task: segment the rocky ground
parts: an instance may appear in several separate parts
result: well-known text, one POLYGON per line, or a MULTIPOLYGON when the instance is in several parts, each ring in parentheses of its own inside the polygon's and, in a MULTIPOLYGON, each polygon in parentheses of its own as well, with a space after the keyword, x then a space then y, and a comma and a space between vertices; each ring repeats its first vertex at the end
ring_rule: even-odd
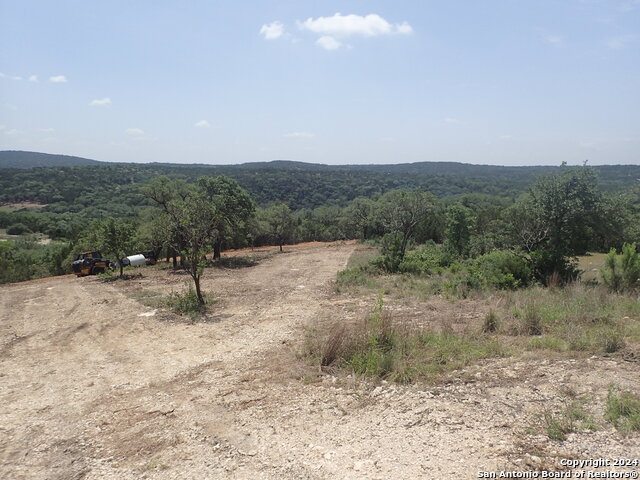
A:
POLYGON ((108 283, 96 278, 59 277, 0 287, 0 477, 15 479, 99 479, 342 478, 477 478, 478 471, 523 470, 562 470, 561 459, 640 458, 640 438, 619 434, 604 418, 604 405, 610 384, 638 393, 640 376, 638 361, 620 356, 573 359, 529 356, 492 360, 454 374, 446 384, 406 386, 369 382, 343 374, 320 373, 299 356, 307 327, 329 325, 337 318, 357 317, 371 308, 371 298, 335 294, 331 283, 356 247, 350 243, 307 245, 265 257, 257 266, 240 269, 208 269, 202 286, 218 300, 205 320, 194 322, 138 302, 145 292, 168 293, 183 289, 188 277, 157 268, 143 270, 142 278, 108 283), (569 434, 564 442, 548 439, 541 425, 545 412, 558 411, 575 398, 582 398, 598 429, 569 434))

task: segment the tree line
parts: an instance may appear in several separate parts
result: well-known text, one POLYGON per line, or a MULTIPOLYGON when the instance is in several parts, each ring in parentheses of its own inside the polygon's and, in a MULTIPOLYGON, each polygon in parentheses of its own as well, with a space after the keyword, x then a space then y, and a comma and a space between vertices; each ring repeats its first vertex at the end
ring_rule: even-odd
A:
MULTIPOLYGON (((616 193, 606 192, 600 187, 595 169, 588 167, 571 168, 566 166, 552 173, 542 176, 517 197, 473 193, 441 198, 422 188, 394 189, 368 196, 358 196, 345 204, 293 209, 286 202, 278 201, 260 205, 238 182, 226 176, 202 176, 192 181, 160 175, 142 186, 135 183, 125 189, 135 201, 135 205, 126 205, 119 214, 106 211, 94 216, 64 212, 56 221, 50 220, 51 211, 0 212, 0 227, 21 235, 18 240, 0 243, 0 281, 8 282, 65 272, 75 251, 101 247, 115 259, 139 251, 154 250, 159 254, 182 259, 197 286, 205 252, 212 251, 217 258, 223 249, 268 245, 284 245, 295 242, 326 241, 357 238, 379 242, 383 252, 382 267, 391 273, 408 268, 407 252, 412 246, 429 242, 445 246, 448 253, 456 258, 478 258, 493 251, 509 251, 525 260, 537 281, 545 283, 551 275, 558 275, 563 282, 577 276, 573 258, 588 251, 607 251, 636 241, 639 233, 638 187, 616 193), (48 245, 41 245, 30 233, 43 231, 55 240, 48 245), (108 236, 123 239, 119 248, 109 248, 108 236)), ((102 208, 92 204, 91 209, 102 208)))

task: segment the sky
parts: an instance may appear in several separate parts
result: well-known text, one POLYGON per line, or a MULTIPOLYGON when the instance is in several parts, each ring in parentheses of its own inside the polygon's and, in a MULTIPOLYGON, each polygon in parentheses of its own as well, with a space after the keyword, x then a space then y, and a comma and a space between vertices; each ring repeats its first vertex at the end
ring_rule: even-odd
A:
POLYGON ((326 164, 400 163, 426 161, 449 161, 495 165, 624 164, 640 164, 640 0, 478 0, 312 1, 305 0, 251 1, 175 1, 0 0, 0 150, 25 150, 81 156, 103 161, 229 164, 283 159, 326 164))

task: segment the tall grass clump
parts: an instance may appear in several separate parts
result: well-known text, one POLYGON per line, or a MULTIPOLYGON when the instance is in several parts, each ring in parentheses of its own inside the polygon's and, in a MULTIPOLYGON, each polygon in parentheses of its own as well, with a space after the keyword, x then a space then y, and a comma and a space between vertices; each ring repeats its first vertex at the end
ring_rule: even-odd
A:
POLYGON ((620 431, 627 433, 640 431, 640 396, 634 394, 630 392, 616 392, 613 387, 610 387, 606 404, 606 418, 620 431))
POLYGON ((497 331, 498 327, 498 319, 496 314, 494 310, 492 309, 485 315, 482 329, 484 333, 493 333, 497 331))

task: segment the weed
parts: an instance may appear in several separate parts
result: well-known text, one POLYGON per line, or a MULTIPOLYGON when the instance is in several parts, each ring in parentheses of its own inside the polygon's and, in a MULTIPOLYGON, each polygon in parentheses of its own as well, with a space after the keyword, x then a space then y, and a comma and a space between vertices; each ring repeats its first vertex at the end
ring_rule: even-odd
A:
POLYGON ((535 303, 531 302, 525 308, 522 320, 523 331, 529 335, 542 335, 543 331, 541 314, 539 307, 535 303))
POLYGON ((170 468, 168 465, 163 463, 156 459, 152 459, 145 465, 145 470, 165 470, 170 468))
POLYGON ((634 431, 640 431, 640 396, 627 391, 616 393, 613 386, 611 387, 607 396, 606 409, 606 418, 619 430, 626 433, 634 431))
POLYGON ((564 441, 567 434, 577 432, 584 430, 597 430, 598 426, 585 409, 587 398, 579 398, 566 403, 563 409, 559 412, 554 414, 549 410, 543 411, 542 421, 545 432, 550 439, 560 441, 564 441))
POLYGON ((205 297, 206 303, 202 305, 199 301, 195 291, 191 287, 184 293, 171 292, 167 300, 168 306, 176 313, 189 316, 193 318, 197 317, 205 313, 207 308, 207 303, 211 303, 211 301, 205 297))
POLYGON ((498 327, 498 320, 497 316, 494 311, 495 310, 490 310, 487 314, 484 319, 482 331, 486 333, 493 333, 497 331, 498 327))

